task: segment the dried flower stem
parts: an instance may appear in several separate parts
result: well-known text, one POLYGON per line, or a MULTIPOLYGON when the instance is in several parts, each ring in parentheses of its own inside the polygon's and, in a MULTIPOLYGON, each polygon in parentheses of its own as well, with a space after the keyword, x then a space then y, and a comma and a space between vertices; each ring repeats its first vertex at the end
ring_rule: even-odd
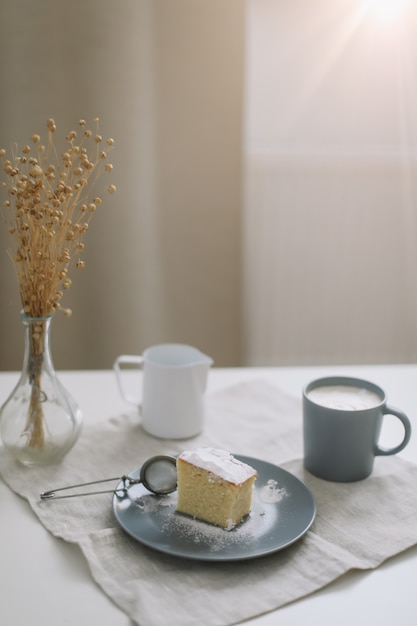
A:
POLYGON ((32 448, 43 448, 45 440, 44 415, 42 405, 43 400, 42 395, 41 376, 46 333, 45 322, 39 320, 33 331, 30 324, 28 329, 29 335, 29 352, 28 373, 31 386, 31 393, 26 425, 24 432, 28 439, 28 446, 32 448))
MULTIPOLYGON (((50 118, 47 123, 48 138, 46 144, 42 144, 40 136, 36 134, 31 137, 31 145, 25 145, 19 155, 15 146, 11 158, 6 158, 6 150, 0 148, 0 158, 6 178, 2 185, 6 190, 7 198, 0 209, 7 228, 15 243, 15 249, 9 252, 16 270, 23 312, 32 318, 40 318, 50 315, 61 308, 61 298, 71 285, 69 274, 72 267, 83 269, 86 263, 80 258, 84 247, 83 239, 92 218, 102 201, 101 196, 92 196, 91 193, 102 171, 112 172, 114 166, 106 160, 114 144, 113 138, 104 142, 98 131, 98 118, 95 118, 96 127, 94 132, 88 129, 84 120, 80 120, 81 136, 77 141, 77 132, 72 131, 66 135, 66 150, 59 156, 54 143, 55 121, 50 118)), ((31 338, 34 362, 30 365, 30 377, 32 393, 25 433, 30 433, 30 445, 36 447, 44 446, 43 413, 41 403, 41 373, 45 337, 45 329, 31 338)), ((108 193, 114 193, 116 186, 112 184, 107 186, 108 193)), ((65 312, 68 316, 72 312, 66 308, 65 312)))

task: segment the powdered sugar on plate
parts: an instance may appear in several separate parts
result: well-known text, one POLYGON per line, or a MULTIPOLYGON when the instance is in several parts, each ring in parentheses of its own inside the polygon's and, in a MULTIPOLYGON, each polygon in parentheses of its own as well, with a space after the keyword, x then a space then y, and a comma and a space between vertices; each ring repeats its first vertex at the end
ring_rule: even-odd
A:
POLYGON ((175 508, 177 499, 172 495, 166 495, 158 496, 147 494, 135 499, 134 504, 136 507, 144 513, 153 514, 160 512, 161 509, 166 508, 175 508))
POLYGON ((192 518, 183 514, 176 512, 177 494, 175 493, 164 496, 144 495, 135 500, 135 505, 143 514, 157 515, 159 519, 161 535, 174 535, 179 540, 183 539, 194 544, 204 545, 205 549, 214 553, 222 550, 232 545, 247 545, 267 534, 276 524, 279 513, 278 507, 268 505, 278 503, 286 494, 285 489, 278 489, 276 481, 270 479, 265 485, 258 487, 254 495, 250 514, 236 527, 231 530, 221 528, 200 520, 192 518))
POLYGON ((237 527, 229 531, 225 529, 214 526, 202 521, 188 517, 182 514, 178 513, 168 518, 166 518, 162 527, 163 532, 174 533, 179 537, 182 537, 196 544, 204 544, 207 550, 214 553, 222 550, 231 545, 248 545, 258 538, 265 534, 268 530, 274 526, 274 522, 271 516, 266 516, 263 511, 252 511, 244 521, 237 527))
POLYGON ((285 488, 280 488, 276 480, 272 479, 269 479, 266 484, 266 485, 261 488, 259 492, 259 497, 262 502, 269 503, 275 503, 279 502, 288 495, 285 488))

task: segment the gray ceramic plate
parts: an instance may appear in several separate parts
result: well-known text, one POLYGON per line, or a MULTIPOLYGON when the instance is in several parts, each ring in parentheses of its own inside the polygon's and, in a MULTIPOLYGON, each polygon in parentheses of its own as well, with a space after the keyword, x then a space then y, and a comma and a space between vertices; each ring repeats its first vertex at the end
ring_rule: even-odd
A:
MULTIPOLYGON (((297 541, 308 531, 315 517, 316 507, 312 493, 297 477, 279 467, 263 461, 245 456, 235 455, 239 459, 255 468, 259 472, 255 485, 251 513, 237 528, 227 531, 176 512, 177 492, 166 496, 156 496, 151 494, 141 485, 135 485, 129 489, 128 495, 121 497, 113 496, 113 508, 117 521, 126 532, 141 543, 163 553, 198 560, 229 561, 255 558, 281 550, 297 541)), ((139 474, 139 468, 129 474, 136 478, 139 474)))

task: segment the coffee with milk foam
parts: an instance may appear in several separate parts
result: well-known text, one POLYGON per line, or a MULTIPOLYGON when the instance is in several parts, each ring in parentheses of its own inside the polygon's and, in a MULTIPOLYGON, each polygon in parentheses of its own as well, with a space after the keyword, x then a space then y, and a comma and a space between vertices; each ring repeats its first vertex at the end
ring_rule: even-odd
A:
POLYGON ((348 410, 352 411, 369 409, 378 405, 382 402, 378 394, 366 388, 353 386, 333 385, 328 386, 323 386, 312 389, 308 394, 308 398, 315 403, 331 409, 348 410))

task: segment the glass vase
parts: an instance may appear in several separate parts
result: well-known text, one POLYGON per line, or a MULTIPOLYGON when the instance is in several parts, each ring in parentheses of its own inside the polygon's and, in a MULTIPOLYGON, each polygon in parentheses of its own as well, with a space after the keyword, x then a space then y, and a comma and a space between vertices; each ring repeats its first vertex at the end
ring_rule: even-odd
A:
POLYGON ((37 318, 29 317, 22 313, 22 319, 25 329, 25 346, 23 367, 18 383, 0 410, 0 432, 4 446, 22 463, 27 466, 44 465, 59 462, 72 447, 78 438, 82 424, 82 414, 77 404, 58 379, 52 361, 50 343, 50 331, 53 315, 37 318))

